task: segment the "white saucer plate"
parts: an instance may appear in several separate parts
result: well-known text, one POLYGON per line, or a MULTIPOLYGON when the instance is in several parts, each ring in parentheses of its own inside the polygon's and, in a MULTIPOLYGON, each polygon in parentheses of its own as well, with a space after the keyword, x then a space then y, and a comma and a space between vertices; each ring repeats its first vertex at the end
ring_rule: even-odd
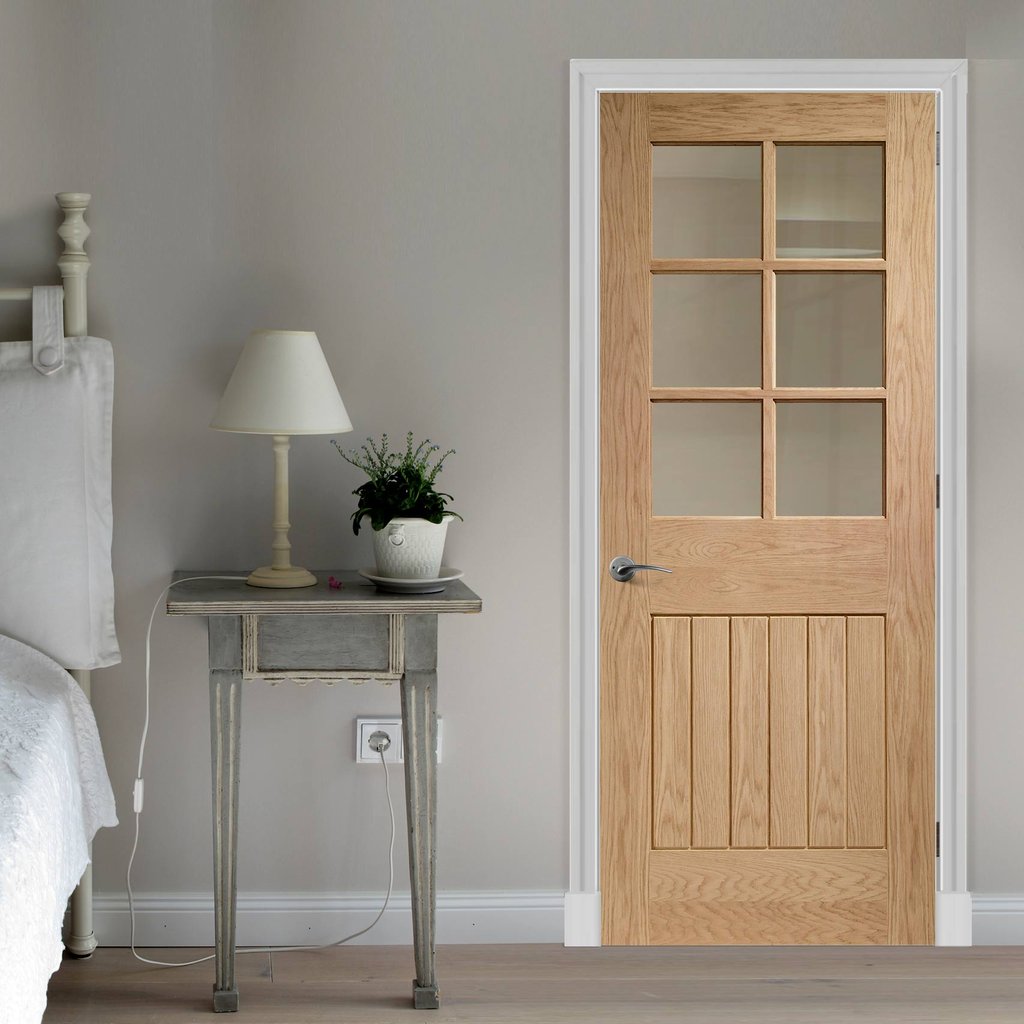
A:
POLYGON ((358 570, 358 574, 373 583, 380 591, 399 594, 427 594, 443 592, 448 583, 459 579, 464 575, 463 571, 447 566, 442 566, 438 577, 430 579, 417 579, 391 578, 377 575, 375 571, 367 568, 358 570))

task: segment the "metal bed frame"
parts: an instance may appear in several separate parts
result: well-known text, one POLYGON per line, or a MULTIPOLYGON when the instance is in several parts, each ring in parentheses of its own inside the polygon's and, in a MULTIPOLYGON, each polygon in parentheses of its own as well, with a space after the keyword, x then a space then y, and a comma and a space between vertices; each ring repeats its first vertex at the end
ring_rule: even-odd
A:
MULTIPOLYGON (((68 337, 87 336, 87 277, 91 263, 83 245, 91 232, 84 218, 91 198, 89 193, 61 192, 54 197, 65 216, 57 232, 64 244, 64 248, 57 262, 63 286, 65 333, 68 337)), ((91 861, 70 900, 70 924, 65 944, 69 953, 80 958, 90 957, 97 946, 93 926, 92 883, 91 861)), ((0 288, 0 301, 32 300, 31 287, 0 288)), ((91 671, 67 667, 88 698, 91 688, 91 671)))

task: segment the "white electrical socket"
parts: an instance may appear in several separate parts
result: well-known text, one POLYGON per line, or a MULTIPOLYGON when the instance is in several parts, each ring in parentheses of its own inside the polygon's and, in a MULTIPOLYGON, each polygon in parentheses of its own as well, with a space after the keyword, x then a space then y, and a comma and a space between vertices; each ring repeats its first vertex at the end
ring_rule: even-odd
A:
MULTIPOLYGON (((370 738, 373 733, 379 731, 387 733, 392 743, 384 753, 384 759, 387 763, 404 764, 404 755, 402 721, 400 717, 377 717, 375 718, 357 718, 356 723, 356 762, 362 764, 380 764, 380 755, 370 747, 370 738)), ((438 763, 441 763, 442 743, 442 719, 438 717, 438 763)))

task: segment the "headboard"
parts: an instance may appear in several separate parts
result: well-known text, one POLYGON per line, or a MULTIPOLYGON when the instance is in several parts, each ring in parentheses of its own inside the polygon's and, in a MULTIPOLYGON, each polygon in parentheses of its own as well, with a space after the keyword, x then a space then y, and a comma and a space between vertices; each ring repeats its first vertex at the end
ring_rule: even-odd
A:
MULTIPOLYGON (((54 197, 65 216, 57 231, 64 247, 57 261, 63 287, 65 333, 70 337, 86 336, 88 332, 87 278, 91 262, 85 250, 85 243, 91 231, 84 218, 92 195, 79 192, 60 192, 54 197)), ((93 932, 92 909, 92 868, 90 864, 72 898, 69 934, 66 945, 71 954, 86 958, 95 950, 97 943, 93 932)), ((0 288, 0 301, 32 301, 32 287, 0 288)), ((86 696, 90 696, 91 672, 84 670, 71 670, 86 696)))

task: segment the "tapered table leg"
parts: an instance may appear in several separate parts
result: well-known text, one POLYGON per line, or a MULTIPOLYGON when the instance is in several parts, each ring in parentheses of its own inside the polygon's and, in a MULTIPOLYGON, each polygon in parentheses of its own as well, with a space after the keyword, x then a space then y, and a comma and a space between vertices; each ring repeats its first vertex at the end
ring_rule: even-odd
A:
POLYGON ((419 670, 406 668, 401 687, 412 913, 416 977, 413 984, 413 1004, 416 1009, 435 1009, 439 1007, 439 995, 435 967, 435 917, 436 807, 437 795, 436 772, 437 727, 436 718, 436 670, 419 670))
POLYGON ((235 949, 237 882, 237 841, 241 676, 240 671, 210 670, 214 863, 215 957, 216 969, 212 1008, 217 1012, 232 1012, 238 1010, 238 993, 235 977, 235 949))

